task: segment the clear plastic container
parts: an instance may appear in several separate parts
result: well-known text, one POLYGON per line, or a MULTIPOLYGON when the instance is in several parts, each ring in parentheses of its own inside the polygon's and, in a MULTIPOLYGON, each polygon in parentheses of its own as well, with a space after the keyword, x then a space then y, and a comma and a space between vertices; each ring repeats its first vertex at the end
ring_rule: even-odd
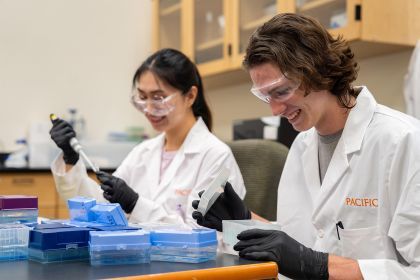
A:
POLYGON ((216 256, 218 242, 216 232, 215 230, 207 229, 188 229, 190 230, 182 229, 164 229, 160 230, 151 231, 151 241, 152 245, 151 252, 151 261, 183 262, 188 263, 199 263, 211 260, 215 260, 216 256))
POLYGON ((142 230, 133 230, 131 231, 98 231, 90 233, 89 249, 90 257, 90 262, 92 266, 115 265, 149 263, 150 261, 150 233, 142 230))
POLYGON ((7 210, 0 210, 0 224, 19 223, 35 223, 37 222, 38 214, 38 209, 11 209, 7 210))
POLYGON ((29 232, 30 228, 24 225, 18 224, 0 224, 0 261, 7 261, 24 260, 28 258, 28 246, 29 232))

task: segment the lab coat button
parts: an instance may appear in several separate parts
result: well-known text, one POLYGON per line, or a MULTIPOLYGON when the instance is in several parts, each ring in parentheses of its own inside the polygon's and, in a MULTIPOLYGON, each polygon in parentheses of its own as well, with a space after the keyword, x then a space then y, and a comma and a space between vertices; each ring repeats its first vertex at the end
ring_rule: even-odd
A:
POLYGON ((321 228, 319 231, 318 229, 318 236, 319 238, 323 238, 324 236, 324 232, 321 228))

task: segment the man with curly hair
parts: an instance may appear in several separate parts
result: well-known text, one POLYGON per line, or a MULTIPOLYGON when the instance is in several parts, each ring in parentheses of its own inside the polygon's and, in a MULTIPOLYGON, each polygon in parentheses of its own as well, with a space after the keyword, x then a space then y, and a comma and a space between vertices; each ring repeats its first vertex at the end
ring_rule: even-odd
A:
MULTIPOLYGON (((280 274, 297 279, 420 279, 420 153, 420 121, 377 103, 367 87, 353 87, 352 82, 356 79, 358 67, 350 47, 341 37, 333 38, 321 24, 310 17, 294 14, 279 14, 257 29, 250 39, 243 63, 253 82, 252 93, 270 106, 273 114, 286 117, 296 130, 301 131, 291 147, 278 188, 277 223, 281 225, 282 231, 250 230, 238 234, 239 241, 234 247, 242 258, 276 261, 280 274)), ((200 225, 222 230, 222 220, 233 219, 263 219, 250 211, 227 183, 224 192, 205 216, 196 211, 192 214, 200 225)))

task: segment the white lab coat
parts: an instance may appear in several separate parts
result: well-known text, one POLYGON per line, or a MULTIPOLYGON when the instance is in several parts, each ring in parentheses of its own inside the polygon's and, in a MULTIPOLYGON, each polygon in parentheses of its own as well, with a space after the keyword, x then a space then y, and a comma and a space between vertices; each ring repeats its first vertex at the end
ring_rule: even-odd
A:
POLYGON ((277 220, 285 232, 303 244, 316 250, 356 259, 361 269, 364 279, 420 279, 420 122, 412 117, 378 104, 367 88, 362 87, 355 106, 351 111, 326 173, 322 185, 320 184, 318 164, 318 135, 314 128, 299 134, 291 148, 280 181, 278 191, 277 220), (339 229, 340 241, 338 238, 336 225, 340 220, 345 228, 339 229))
MULTIPOLYGON (((237 164, 229 147, 209 132, 203 120, 199 118, 188 134, 173 160, 168 167, 160 183, 159 177, 161 158, 164 142, 164 134, 143 142, 133 149, 118 168, 113 175, 122 179, 139 194, 139 199, 129 218, 130 223, 161 222, 185 225, 191 228, 199 227, 191 216, 193 209, 191 205, 192 201, 199 198, 198 192, 206 188, 212 180, 216 177, 221 166, 226 166, 230 171, 229 181, 242 199, 245 195, 245 189, 243 179, 237 164)), ((65 166, 61 155, 55 160, 51 166, 58 192, 64 200, 78 195, 96 198, 99 201, 105 201, 102 191, 97 183, 88 177, 84 163, 80 160, 69 172, 65 173, 65 166)))
POLYGON ((408 68, 408 72, 405 77, 404 84, 404 95, 406 104, 407 114, 408 114, 417 118, 420 119, 420 40, 418 40, 415 48, 411 57, 408 68))

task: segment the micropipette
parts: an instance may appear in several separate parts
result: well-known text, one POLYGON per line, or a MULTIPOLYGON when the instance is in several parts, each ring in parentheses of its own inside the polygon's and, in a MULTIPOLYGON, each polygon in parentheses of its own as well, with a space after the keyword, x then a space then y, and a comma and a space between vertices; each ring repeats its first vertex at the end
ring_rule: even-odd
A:
MULTIPOLYGON (((69 142, 74 151, 78 153, 83 159, 90 167, 92 170, 93 171, 96 173, 100 171, 98 167, 97 167, 92 163, 84 152, 78 140, 74 137, 72 138, 71 138, 69 142)), ((50 114, 50 117, 51 121, 57 120, 59 118, 54 114, 50 114)))

